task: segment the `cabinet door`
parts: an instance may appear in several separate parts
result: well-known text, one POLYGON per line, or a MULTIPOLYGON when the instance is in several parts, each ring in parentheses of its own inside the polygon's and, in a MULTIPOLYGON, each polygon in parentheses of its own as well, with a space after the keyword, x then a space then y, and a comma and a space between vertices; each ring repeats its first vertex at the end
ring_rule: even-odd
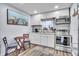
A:
POLYGON ((36 44, 40 44, 40 35, 38 34, 31 34, 29 38, 31 42, 32 43, 36 44))
POLYGON ((35 40, 35 44, 40 44, 40 34, 38 34, 34 36, 35 40))
POLYGON ((34 44, 34 40, 32 35, 31 34, 29 38, 32 44, 33 42, 34 44))
POLYGON ((54 47, 55 41, 54 43, 55 38, 54 35, 48 35, 48 46, 54 48, 54 47))
POLYGON ((31 43, 35 43, 35 40, 34 35, 30 34, 29 38, 31 42, 31 43))
POLYGON ((41 45, 48 46, 48 37, 44 35, 43 34, 40 38, 40 41, 41 45))
POLYGON ((57 45, 55 45, 55 49, 58 50, 59 50, 60 47, 57 45))

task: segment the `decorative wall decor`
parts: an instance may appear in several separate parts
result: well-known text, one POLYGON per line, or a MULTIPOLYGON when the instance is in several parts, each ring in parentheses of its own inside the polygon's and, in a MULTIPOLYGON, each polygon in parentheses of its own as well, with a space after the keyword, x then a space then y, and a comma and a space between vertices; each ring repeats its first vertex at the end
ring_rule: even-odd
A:
POLYGON ((14 11, 7 9, 7 24, 16 25, 23 25, 27 26, 28 24, 28 17, 24 15, 14 11))

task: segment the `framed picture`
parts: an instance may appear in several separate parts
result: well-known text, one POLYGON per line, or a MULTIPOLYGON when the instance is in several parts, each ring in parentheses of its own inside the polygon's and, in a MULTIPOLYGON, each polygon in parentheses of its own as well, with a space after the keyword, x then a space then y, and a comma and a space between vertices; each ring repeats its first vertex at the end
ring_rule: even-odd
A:
POLYGON ((28 17, 20 13, 7 9, 7 24, 16 25, 23 25, 28 26, 28 17))

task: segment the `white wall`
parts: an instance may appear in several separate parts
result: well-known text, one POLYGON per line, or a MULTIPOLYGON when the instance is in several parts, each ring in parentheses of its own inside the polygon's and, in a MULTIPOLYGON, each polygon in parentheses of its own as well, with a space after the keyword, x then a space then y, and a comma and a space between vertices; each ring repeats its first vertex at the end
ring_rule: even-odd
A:
MULTIPOLYGON (((4 45, 2 39, 5 35, 6 36, 9 44, 12 43, 14 43, 15 42, 13 38, 17 36, 19 36, 25 33, 29 33, 30 31, 30 26, 26 26, 16 25, 8 25, 7 22, 7 9, 10 9, 16 11, 25 15, 29 17, 28 18, 30 19, 30 16, 22 12, 17 10, 18 9, 13 8, 8 5, 4 4, 0 4, 0 33, 1 47, 1 55, 4 55, 5 49, 4 50, 4 45)), ((30 20, 27 21, 29 22, 30 20)))
POLYGON ((52 12, 40 14, 35 15, 31 16, 31 25, 37 25, 41 24, 41 21, 40 20, 44 18, 49 18, 62 16, 69 15, 69 9, 62 9, 64 10, 60 10, 52 12))
POLYGON ((74 55, 78 55, 78 16, 73 17, 72 15, 74 11, 74 8, 77 9, 77 4, 73 4, 71 8, 71 22, 70 29, 70 33, 72 37, 72 54, 74 55))

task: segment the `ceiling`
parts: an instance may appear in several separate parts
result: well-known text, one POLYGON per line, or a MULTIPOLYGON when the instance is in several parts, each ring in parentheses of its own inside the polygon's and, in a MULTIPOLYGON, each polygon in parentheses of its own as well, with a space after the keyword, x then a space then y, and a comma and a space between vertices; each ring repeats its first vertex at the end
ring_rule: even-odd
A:
POLYGON ((71 6, 71 3, 10 3, 7 5, 9 5, 18 9, 26 13, 31 14, 29 15, 35 14, 34 11, 37 11, 39 13, 47 12, 60 9, 67 8, 71 6), (58 6, 60 7, 56 9, 56 8, 53 7, 58 6))

